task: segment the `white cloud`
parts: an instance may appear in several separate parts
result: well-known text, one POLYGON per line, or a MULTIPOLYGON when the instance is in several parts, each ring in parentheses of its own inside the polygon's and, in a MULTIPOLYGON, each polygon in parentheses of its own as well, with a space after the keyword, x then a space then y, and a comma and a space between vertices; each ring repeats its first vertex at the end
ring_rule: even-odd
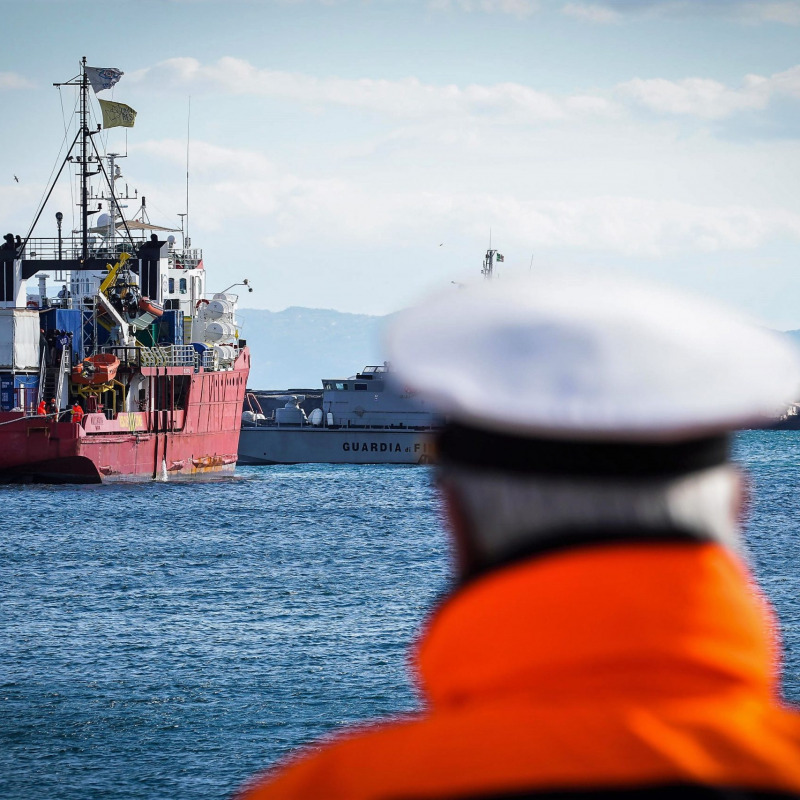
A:
POLYGON ((132 74, 131 79, 153 87, 189 87, 194 91, 220 91, 231 94, 251 95, 290 100, 312 106, 332 105, 374 112, 397 118, 410 119, 471 116, 511 123, 562 120, 581 115, 610 113, 614 108, 604 97, 579 95, 561 98, 518 83, 487 85, 472 84, 467 86, 426 84, 412 77, 399 80, 320 78, 304 74, 260 69, 241 59, 226 57, 213 64, 204 66, 195 58, 173 58, 132 74))
POLYGON ((664 16, 676 18, 718 17, 751 24, 758 23, 774 23, 792 25, 800 25, 800 0, 738 0, 637 0, 633 3, 629 0, 582 0, 582 2, 567 2, 562 7, 563 13, 588 22, 603 23, 618 21, 627 16, 664 16))
POLYGON ((195 58, 184 57, 170 59, 132 74, 130 80, 154 89, 220 92, 230 95, 247 95, 296 102, 311 108, 338 107, 364 111, 400 120, 418 121, 437 120, 465 121, 528 125, 539 122, 566 122, 590 118, 611 118, 619 115, 623 107, 644 107, 659 113, 693 117, 706 120, 724 119, 742 111, 765 109, 774 96, 800 98, 800 65, 770 76, 746 75, 738 88, 710 78, 690 77, 679 80, 659 78, 636 78, 617 85, 610 98, 603 92, 556 95, 520 83, 508 82, 489 85, 427 84, 414 77, 399 79, 318 77, 302 73, 260 69, 241 58, 225 57, 205 65, 195 58))
MULTIPOLYGON (((267 247, 298 245, 307 240, 382 246, 432 239, 443 230, 469 231, 492 228, 513 232, 514 239, 530 248, 548 247, 579 251, 583 249, 652 258, 679 252, 753 249, 780 235, 800 240, 800 214, 786 209, 734 204, 701 204, 627 196, 587 196, 557 201, 484 191, 454 191, 446 186, 441 191, 402 188, 401 182, 373 181, 368 167, 359 176, 312 179, 285 172, 258 152, 237 150, 201 142, 193 143, 193 218, 205 230, 222 230, 234 226, 253 227, 267 247)), ((145 142, 135 148, 138 154, 182 165, 185 155, 185 143, 177 140, 145 142)))
MULTIPOLYGON (((269 180, 275 175, 275 166, 262 152, 230 148, 206 142, 199 141, 191 143, 192 174, 200 177, 221 174, 233 175, 239 178, 248 177, 260 180, 269 180)), ((186 164, 186 141, 174 139, 144 141, 140 143, 131 143, 130 150, 134 153, 140 153, 148 157, 161 159, 177 164, 186 164)))
POLYGON ((769 100, 764 86, 753 85, 752 89, 733 90, 715 80, 698 78, 691 78, 675 81, 660 78, 652 79, 641 79, 637 78, 619 85, 619 90, 636 102, 654 111, 664 113, 695 116, 708 119, 720 119, 742 109, 764 108, 769 100))
POLYGON ((520 17, 528 17, 540 9, 540 3, 536 0, 429 0, 429 9, 436 11, 444 11, 457 10, 469 13, 475 12, 508 14, 520 17))
POLYGON ((26 78, 16 73, 10 72, 0 72, 0 90, 13 90, 34 88, 35 84, 26 78))
MULTIPOLYGON (((336 181, 300 183, 292 186, 275 202, 277 230, 267 241, 272 246, 302 243, 312 229, 314 235, 349 243, 402 245, 409 240, 418 241, 435 237, 437 231, 459 229, 464 232, 494 228, 532 249, 557 248, 578 252, 582 250, 601 251, 635 257, 656 258, 676 253, 755 249, 774 237, 785 236, 800 240, 800 215, 782 210, 739 206, 703 206, 667 201, 649 201, 633 197, 599 197, 557 202, 526 201, 517 197, 489 194, 455 195, 426 192, 393 194, 378 192, 373 188, 336 181)), ((230 197, 241 196, 241 188, 231 189, 230 197)))
POLYGON ((603 24, 620 21, 622 15, 617 11, 607 6, 600 4, 595 4, 584 2, 568 2, 562 8, 562 13, 568 16, 584 21, 603 24))
MULTIPOLYGON (((135 76, 143 88, 174 85, 236 96, 228 108, 246 104, 255 121, 260 107, 267 119, 275 109, 256 98, 277 98, 281 107, 361 109, 381 116, 364 126, 356 114, 330 115, 336 134, 328 138, 318 116, 305 134, 303 118, 290 114, 289 142, 281 140, 278 128, 266 139, 256 125, 232 125, 242 149, 193 140, 191 202, 193 237, 219 260, 244 241, 261 254, 257 267, 275 287, 297 283, 281 302, 307 303, 310 287, 337 307, 356 302, 373 303, 376 293, 396 297, 401 285, 418 288, 465 264, 464 243, 481 246, 490 226, 510 253, 541 256, 566 260, 608 255, 610 262, 632 261, 668 270, 670 264, 726 262, 729 256, 761 264, 763 253, 800 244, 800 205, 794 189, 800 144, 789 140, 747 143, 713 138, 714 126, 699 124, 694 130, 674 119, 653 121, 630 111, 643 106, 665 114, 704 121, 765 108, 774 96, 800 97, 800 66, 768 76, 748 75, 734 85, 706 79, 631 81, 607 92, 544 93, 519 83, 484 85, 436 85, 418 80, 343 79, 260 69, 239 58, 204 64, 196 59, 171 59, 135 76), (430 242, 437 251, 427 262, 402 255, 423 250, 430 242), (274 266, 291 258, 297 273, 290 279, 274 266), (343 137, 338 126, 353 122, 343 137)), ((183 208, 185 140, 148 142, 136 148, 148 160, 147 173, 176 176, 160 206, 183 208)), ((383 298, 384 310, 396 301, 383 298)))
POLYGON ((617 86, 620 94, 656 112, 680 115, 689 115, 707 119, 722 119, 742 110, 764 109, 772 97, 779 95, 800 98, 800 65, 768 77, 747 74, 740 89, 731 88, 717 81, 703 78, 690 78, 674 81, 659 78, 651 79, 634 79, 617 86))
POLYGON ((758 84, 764 83, 768 91, 775 94, 783 94, 796 98, 800 98, 800 66, 795 66, 785 71, 775 74, 768 79, 764 79, 757 76, 748 76, 748 81, 754 81, 758 84))
POLYGON ((781 2, 747 2, 739 4, 739 14, 745 21, 766 22, 772 22, 790 25, 800 25, 800 2, 796 0, 785 0, 781 2))
POLYGON ((569 251, 596 251, 641 258, 659 258, 675 254, 756 249, 774 237, 787 236, 795 240, 800 240, 800 215, 780 209, 731 205, 707 206, 664 200, 646 200, 637 197, 603 196, 556 202, 526 201, 511 196, 476 195, 466 198, 453 198, 449 215, 464 220, 465 229, 480 226, 511 232, 516 243, 525 245, 530 249, 557 248, 569 251))

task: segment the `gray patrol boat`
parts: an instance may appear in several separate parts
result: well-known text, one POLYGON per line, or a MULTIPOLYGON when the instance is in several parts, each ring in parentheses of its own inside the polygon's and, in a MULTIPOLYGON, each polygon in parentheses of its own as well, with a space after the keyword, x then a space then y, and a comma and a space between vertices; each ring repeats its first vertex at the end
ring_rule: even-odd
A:
POLYGON ((314 408, 308 416, 300 406, 305 396, 287 394, 285 407, 276 409, 270 417, 264 415, 254 395, 248 395, 250 408, 243 413, 237 463, 245 465, 312 463, 401 464, 424 464, 432 460, 432 433, 443 425, 443 420, 428 403, 389 378, 389 367, 385 364, 380 366, 368 366, 354 376, 346 379, 323 379, 322 408, 314 408))

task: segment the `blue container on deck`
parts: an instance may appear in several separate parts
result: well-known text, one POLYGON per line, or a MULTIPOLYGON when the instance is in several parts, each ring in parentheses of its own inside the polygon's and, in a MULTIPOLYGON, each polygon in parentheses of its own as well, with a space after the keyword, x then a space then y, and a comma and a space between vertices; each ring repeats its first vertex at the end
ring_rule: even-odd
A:
POLYGON ((82 317, 82 312, 78 309, 70 309, 52 308, 40 313, 40 327, 46 331, 61 330, 72 334, 72 347, 73 361, 82 359, 84 344, 90 344, 84 341, 84 327, 82 317))
POLYGON ((28 410, 35 409, 37 403, 39 380, 39 376, 31 374, 14 374, 5 373, 0 376, 0 409, 7 411, 18 407, 28 410))
POLYGON ((184 324, 183 311, 176 309, 165 310, 159 320, 158 337, 158 344, 182 345, 184 342, 184 324))

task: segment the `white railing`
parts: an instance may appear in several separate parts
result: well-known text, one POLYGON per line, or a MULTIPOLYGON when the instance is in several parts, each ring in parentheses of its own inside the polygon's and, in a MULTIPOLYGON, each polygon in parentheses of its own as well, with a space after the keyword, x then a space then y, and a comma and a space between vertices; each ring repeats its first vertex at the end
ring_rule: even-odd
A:
POLYGON ((200 366, 209 371, 231 370, 238 354, 238 348, 233 349, 233 357, 220 358, 219 352, 210 348, 199 354, 192 345, 163 345, 151 347, 107 347, 103 350, 117 355, 121 362, 131 364, 138 364, 143 367, 189 367, 196 368, 200 366))
POLYGON ((169 345, 167 346, 145 347, 139 349, 140 362, 143 367, 166 366, 187 366, 194 367, 196 363, 196 351, 191 345, 169 345))
POLYGON ((218 348, 211 348, 203 352, 202 362, 201 363, 204 369, 211 371, 225 371, 232 370, 239 353, 238 348, 230 345, 226 345, 218 348))
POLYGON ((203 258, 202 249, 195 248, 185 249, 174 248, 168 255, 170 268, 187 269, 196 269, 203 258))

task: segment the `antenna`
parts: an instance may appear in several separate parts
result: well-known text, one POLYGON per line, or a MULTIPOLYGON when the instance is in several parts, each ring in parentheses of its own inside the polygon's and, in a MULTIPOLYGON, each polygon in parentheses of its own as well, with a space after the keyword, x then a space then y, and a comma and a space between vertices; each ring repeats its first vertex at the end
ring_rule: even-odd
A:
POLYGON ((187 216, 186 213, 179 213, 178 215, 181 219, 182 246, 184 250, 186 247, 185 241, 184 218, 187 216))
POLYGON ((497 251, 490 248, 486 253, 481 272, 485 279, 489 280, 492 278, 493 270, 493 261, 497 253, 497 251))
POLYGON ((186 227, 184 238, 184 247, 191 246, 191 240, 189 236, 189 170, 190 138, 191 97, 189 96, 188 101, 187 124, 187 136, 186 159, 186 227))

